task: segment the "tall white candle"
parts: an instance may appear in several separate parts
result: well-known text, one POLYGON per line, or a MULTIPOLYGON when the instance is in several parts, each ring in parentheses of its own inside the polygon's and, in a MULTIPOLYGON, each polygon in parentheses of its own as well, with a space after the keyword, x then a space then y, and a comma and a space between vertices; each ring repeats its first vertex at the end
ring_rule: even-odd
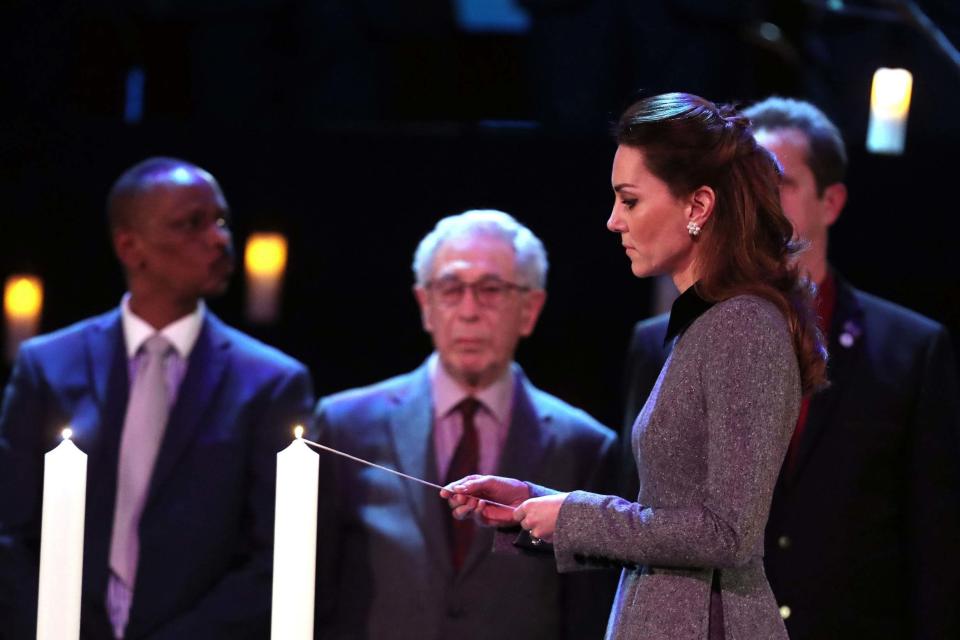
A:
POLYGON ((79 638, 80 622, 87 457, 70 439, 71 431, 65 428, 63 441, 45 456, 42 512, 37 629, 37 640, 69 640, 79 638))
POLYGON ((285 449, 277 454, 277 472, 271 636, 273 640, 309 640, 313 639, 316 558, 317 512, 319 457, 301 439, 303 427, 298 427, 297 439, 285 449))

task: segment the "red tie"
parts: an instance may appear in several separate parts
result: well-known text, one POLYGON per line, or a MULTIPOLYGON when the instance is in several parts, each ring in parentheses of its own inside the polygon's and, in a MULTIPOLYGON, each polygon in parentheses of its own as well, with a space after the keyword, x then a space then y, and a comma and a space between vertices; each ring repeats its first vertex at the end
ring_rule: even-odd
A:
MULTIPOLYGON (((457 405, 457 410, 461 411, 463 429, 461 438, 451 460, 447 475, 446 484, 459 480, 478 471, 479 443, 474 421, 474 417, 480 404, 475 398, 467 397, 457 405)), ((475 525, 472 520, 457 520, 450 517, 451 527, 451 540, 452 562, 455 571, 459 571, 470 548, 475 532, 475 525)))

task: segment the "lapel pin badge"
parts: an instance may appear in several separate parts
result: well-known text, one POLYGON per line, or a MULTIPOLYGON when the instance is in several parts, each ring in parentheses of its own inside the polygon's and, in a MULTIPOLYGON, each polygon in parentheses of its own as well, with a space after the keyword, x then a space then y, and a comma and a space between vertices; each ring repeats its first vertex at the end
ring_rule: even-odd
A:
POLYGON ((847 321, 843 327, 843 331, 838 338, 839 344, 845 348, 851 348, 861 333, 860 327, 855 323, 851 321, 847 321))

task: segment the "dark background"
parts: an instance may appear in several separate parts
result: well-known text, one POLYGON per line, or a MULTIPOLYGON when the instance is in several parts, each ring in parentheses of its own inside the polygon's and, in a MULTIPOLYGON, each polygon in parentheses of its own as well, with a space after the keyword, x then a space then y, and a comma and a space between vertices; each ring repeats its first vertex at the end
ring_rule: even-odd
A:
MULTIPOLYGON (((492 207, 510 211, 542 238, 550 254, 549 300, 537 330, 517 356, 534 382, 613 425, 620 422, 620 372, 631 325, 649 313, 652 284, 633 278, 617 237, 604 228, 610 206, 609 169, 614 147, 606 134, 611 120, 635 96, 669 90, 693 91, 714 100, 748 102, 775 93, 809 99, 823 107, 845 133, 850 155, 850 202, 832 234, 831 259, 855 284, 960 329, 960 261, 956 247, 957 146, 960 141, 960 74, 918 33, 898 20, 894 2, 816 3, 793 1, 502 0, 522 12, 519 25, 477 31, 467 20, 466 0, 192 0, 88 1, 8 0, 0 9, 3 85, 0 130, 0 276, 30 270, 44 278, 46 298, 41 329, 50 331, 118 304, 124 287, 104 230, 103 200, 108 187, 124 168, 149 155, 175 155, 198 163, 217 176, 234 211, 237 254, 251 230, 282 230, 291 241, 282 320, 272 327, 249 326, 242 317, 243 281, 238 275, 228 295, 210 305, 222 317, 308 363, 320 395, 415 368, 430 350, 410 291, 412 250, 439 217, 469 208, 492 207), (905 66, 915 75, 906 154, 898 157, 871 156, 864 149, 872 72, 879 66, 905 66), (142 70, 144 81, 140 110, 126 84, 132 68, 142 70)), ((960 42, 960 3, 930 0, 918 3, 955 43, 960 42)))

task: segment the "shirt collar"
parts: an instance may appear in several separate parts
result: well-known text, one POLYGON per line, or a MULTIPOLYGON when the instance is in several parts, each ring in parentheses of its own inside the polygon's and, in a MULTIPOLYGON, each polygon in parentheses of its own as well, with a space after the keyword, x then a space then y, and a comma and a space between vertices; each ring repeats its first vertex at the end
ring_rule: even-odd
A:
MULTIPOLYGON (((451 411, 469 394, 452 378, 442 365, 437 353, 433 353, 428 360, 428 372, 432 385, 435 413, 439 417, 445 416, 451 411)), ((487 387, 473 394, 500 424, 505 424, 510 412, 513 397, 514 379, 512 367, 508 367, 500 377, 487 387)))
POLYGON ((158 332, 148 323, 133 312, 129 306, 130 292, 123 296, 121 303, 121 312, 122 326, 128 358, 133 358, 147 339, 157 333, 165 337, 172 345, 182 359, 187 360, 199 336, 205 314, 205 304, 203 300, 199 300, 195 310, 164 327, 158 332))
POLYGON ((666 344, 681 333, 701 315, 712 307, 714 303, 705 300, 697 293, 695 284, 686 289, 674 302, 671 309, 667 332, 664 342, 666 344))

